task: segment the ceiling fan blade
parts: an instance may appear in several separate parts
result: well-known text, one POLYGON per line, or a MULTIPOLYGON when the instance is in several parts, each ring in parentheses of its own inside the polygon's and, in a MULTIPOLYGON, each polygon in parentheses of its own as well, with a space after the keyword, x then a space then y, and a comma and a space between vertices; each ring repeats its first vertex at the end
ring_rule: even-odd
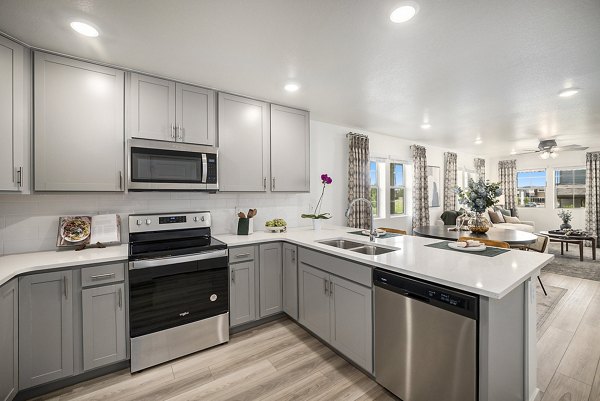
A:
POLYGON ((516 155, 531 154, 538 153, 541 151, 539 150, 527 149, 529 150, 523 150, 516 153, 514 154, 516 155))
POLYGON ((557 152, 566 151, 583 151, 588 149, 589 147, 582 146, 578 145, 570 145, 563 147, 558 147, 560 148, 556 149, 557 152))

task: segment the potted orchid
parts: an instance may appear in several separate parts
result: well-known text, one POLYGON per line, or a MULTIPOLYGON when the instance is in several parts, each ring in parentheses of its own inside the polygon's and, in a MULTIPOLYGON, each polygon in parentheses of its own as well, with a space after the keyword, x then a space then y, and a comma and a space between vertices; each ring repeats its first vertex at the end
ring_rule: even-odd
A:
POLYGON ((321 175, 322 191, 319 199, 315 207, 314 213, 310 214, 302 214, 301 217, 313 220, 313 227, 315 230, 319 230, 321 225, 321 220, 328 219, 332 217, 329 213, 321 213, 321 208, 326 186, 332 184, 332 178, 327 175, 329 174, 325 173, 321 175))

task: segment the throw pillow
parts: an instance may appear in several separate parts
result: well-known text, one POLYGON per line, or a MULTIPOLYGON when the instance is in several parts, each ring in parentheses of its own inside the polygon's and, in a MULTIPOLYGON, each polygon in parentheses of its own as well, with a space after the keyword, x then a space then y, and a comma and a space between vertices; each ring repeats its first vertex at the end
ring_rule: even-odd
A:
POLYGON ((504 220, 501 220, 501 219, 498 214, 500 214, 499 213, 491 209, 488 209, 488 212, 489 218, 493 224, 505 223, 504 222, 504 220))
POLYGON ((504 216, 506 224, 507 223, 517 224, 521 223, 520 219, 517 217, 508 216, 504 216))
POLYGON ((499 208, 499 211, 503 214, 501 215, 507 216, 511 216, 511 211, 507 209, 499 208))
POLYGON ((499 210, 495 212, 497 215, 497 216, 501 223, 505 223, 505 215, 500 211, 502 210, 499 210))

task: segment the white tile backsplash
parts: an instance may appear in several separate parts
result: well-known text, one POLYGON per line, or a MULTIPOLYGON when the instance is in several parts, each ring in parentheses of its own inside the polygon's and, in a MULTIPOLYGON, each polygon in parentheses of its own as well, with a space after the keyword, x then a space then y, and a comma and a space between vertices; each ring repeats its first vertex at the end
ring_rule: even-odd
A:
POLYGON ((246 213, 251 208, 256 208, 258 212, 254 222, 255 229, 260 229, 268 219, 284 218, 290 227, 305 225, 310 223, 299 218, 301 213, 306 213, 310 204, 310 194, 252 193, 224 193, 212 194, 197 192, 133 192, 128 194, 107 193, 34 194, 30 195, 0 194, 0 255, 56 249, 56 241, 58 218, 62 215, 118 213, 121 217, 123 225, 122 238, 126 243, 128 233, 127 224, 128 215, 136 213, 179 212, 201 210, 211 211, 213 221, 213 234, 236 232, 237 224, 237 212, 241 210, 246 213))

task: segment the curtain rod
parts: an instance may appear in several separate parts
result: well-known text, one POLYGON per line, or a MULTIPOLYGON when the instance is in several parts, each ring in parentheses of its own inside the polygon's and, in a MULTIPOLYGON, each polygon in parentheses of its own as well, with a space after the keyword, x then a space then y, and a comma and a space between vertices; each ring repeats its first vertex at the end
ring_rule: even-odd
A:
POLYGON ((368 136, 363 134, 349 132, 349 133, 346 134, 346 137, 353 136, 365 138, 368 138, 368 136))

